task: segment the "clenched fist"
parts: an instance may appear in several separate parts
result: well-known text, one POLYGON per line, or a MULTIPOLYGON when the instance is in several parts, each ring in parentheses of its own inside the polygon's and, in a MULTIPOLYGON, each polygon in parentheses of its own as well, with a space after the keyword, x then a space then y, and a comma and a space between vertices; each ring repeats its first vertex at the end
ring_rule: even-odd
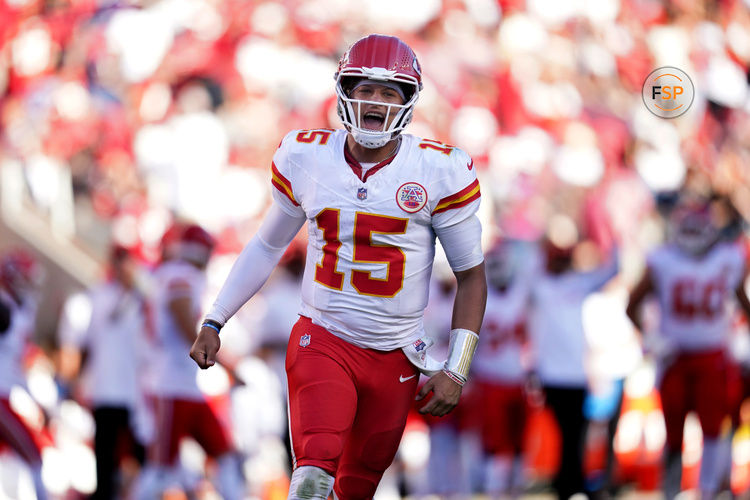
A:
POLYGON ((217 355, 221 344, 219 334, 213 329, 209 327, 203 326, 200 331, 190 351, 190 356, 198 365, 202 369, 206 369, 215 364, 217 355))

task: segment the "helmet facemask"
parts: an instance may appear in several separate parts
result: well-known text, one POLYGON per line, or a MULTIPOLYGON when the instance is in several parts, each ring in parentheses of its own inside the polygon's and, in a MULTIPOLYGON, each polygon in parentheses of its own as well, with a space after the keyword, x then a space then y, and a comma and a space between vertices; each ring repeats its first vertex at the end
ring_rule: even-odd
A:
POLYGON ((719 239, 719 230, 714 223, 706 207, 702 209, 688 208, 677 208, 671 219, 671 239, 682 251, 689 255, 698 256, 705 254, 719 239))
POLYGON ((699 256, 704 254, 717 242, 719 235, 718 229, 707 218, 688 215, 681 221, 675 231, 674 240, 677 246, 685 253, 695 256, 699 256))
POLYGON ((517 262, 511 244, 507 242, 503 242, 495 245, 485 254, 485 262, 487 279, 490 285, 499 290, 507 289, 511 284, 516 273, 517 262))
MULTIPOLYGON (((336 92, 338 97, 337 110, 340 118, 357 143, 368 149, 379 148, 387 144, 390 140, 395 139, 412 120, 414 106, 418 98, 418 86, 416 82, 412 82, 403 77, 396 75, 392 78, 376 78, 371 74, 359 73, 355 75, 339 73, 337 75, 336 92), (354 76, 369 79, 376 84, 379 80, 384 82, 394 82, 402 86, 409 85, 414 90, 405 93, 407 99, 404 104, 399 104, 356 99, 352 99, 342 83, 348 77, 354 76), (364 118, 361 112, 362 105, 378 105, 386 108, 386 112, 381 130, 375 130, 364 127, 362 122, 364 118)), ((375 70, 379 68, 371 68, 375 70)))

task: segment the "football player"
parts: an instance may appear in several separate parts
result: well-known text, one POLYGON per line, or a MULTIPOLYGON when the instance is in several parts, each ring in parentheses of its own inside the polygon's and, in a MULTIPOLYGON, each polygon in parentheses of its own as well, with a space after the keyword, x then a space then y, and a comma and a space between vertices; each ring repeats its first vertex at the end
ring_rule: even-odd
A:
POLYGON ((720 440, 723 422, 730 417, 734 406, 732 388, 736 382, 727 352, 730 317, 729 307, 733 295, 747 316, 750 306, 743 284, 747 273, 745 252, 739 243, 719 240, 719 229, 712 219, 709 203, 686 197, 672 210, 670 223, 672 230, 669 241, 648 255, 646 271, 631 295, 626 314, 640 330, 639 306, 650 293, 656 294, 660 308, 660 331, 664 347, 659 360, 660 391, 667 433, 665 456, 664 492, 670 500, 680 491, 682 465, 681 461, 684 421, 689 410, 697 413, 703 433, 703 451, 699 481, 702 498, 713 498, 721 486, 728 458, 720 440))
MULTIPOLYGON (((154 332, 157 344, 151 389, 154 395, 154 419, 157 432, 148 450, 147 463, 136 488, 135 499, 155 499, 167 485, 166 481, 177 474, 179 445, 183 437, 192 437, 217 464, 216 488, 224 499, 243 499, 244 479, 227 430, 221 423, 198 386, 196 379, 197 368, 187 355, 195 338, 195 325, 200 317, 201 300, 206 284, 205 270, 215 243, 213 237, 198 225, 188 225, 182 228, 174 248, 174 255, 157 268, 153 277, 153 289, 149 298, 151 310, 154 316, 154 332)), ((192 485, 184 485, 189 492, 192 485)))
POLYGON ((42 268, 34 257, 24 249, 13 249, 4 254, 0 259, 0 302, 7 311, 8 321, 6 327, 0 330, 0 439, 17 453, 29 465, 37 499, 46 499, 47 495, 42 479, 42 460, 39 447, 30 429, 11 407, 9 401, 11 389, 15 385, 24 386, 23 375, 23 357, 26 344, 34 330, 38 301, 36 295, 42 279, 42 268))
POLYGON ((340 500, 371 499, 384 472, 394 458, 415 393, 420 369, 431 376, 417 396, 423 398, 432 391, 432 398, 419 411, 437 416, 445 415, 457 405, 476 347, 486 301, 486 285, 480 239, 482 229, 476 214, 481 199, 473 159, 456 147, 402 133, 412 116, 422 85, 421 69, 413 50, 396 36, 370 35, 354 43, 341 58, 335 77, 338 111, 346 130, 294 130, 284 137, 271 165, 274 202, 257 234, 243 250, 206 318, 190 354, 202 369, 213 365, 220 345, 218 330, 262 286, 295 234, 307 222, 308 244, 300 316, 290 335, 286 361, 294 470, 288 498, 327 498, 332 489, 340 500), (448 358, 443 364, 426 354, 428 343, 423 341, 422 314, 426 305, 437 236, 458 279, 448 358))
POLYGON ((517 497, 524 489, 523 464, 523 441, 528 415, 528 405, 524 387, 528 366, 526 325, 528 313, 530 287, 529 276, 524 274, 519 257, 513 258, 513 252, 523 251, 520 246, 507 241, 496 244, 486 255, 486 261, 489 290, 486 311, 473 370, 478 392, 482 395, 481 404, 483 449, 487 457, 485 479, 485 492, 493 498, 517 497))

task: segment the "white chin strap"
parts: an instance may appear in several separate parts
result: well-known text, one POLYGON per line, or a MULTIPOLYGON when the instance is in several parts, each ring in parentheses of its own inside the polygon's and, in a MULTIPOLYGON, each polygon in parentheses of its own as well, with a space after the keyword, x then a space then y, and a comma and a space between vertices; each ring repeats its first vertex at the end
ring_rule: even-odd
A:
POLYGON ((384 146, 391 140, 392 132, 379 132, 360 129, 351 127, 350 133, 356 142, 362 146, 369 149, 376 149, 384 146))

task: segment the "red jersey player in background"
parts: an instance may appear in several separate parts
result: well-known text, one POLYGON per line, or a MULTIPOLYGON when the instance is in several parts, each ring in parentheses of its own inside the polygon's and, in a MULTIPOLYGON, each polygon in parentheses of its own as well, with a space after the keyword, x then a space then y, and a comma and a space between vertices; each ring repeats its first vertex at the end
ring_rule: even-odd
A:
POLYGON ((11 407, 10 402, 11 389, 15 385, 25 385, 23 378, 23 365, 24 351, 34 328, 38 303, 36 296, 42 274, 42 269, 34 257, 24 249, 13 249, 0 256, 0 309, 5 311, 1 316, 5 316, 7 320, 6 324, 0 326, 0 439, 18 454, 29 465, 37 499, 42 500, 47 498, 46 490, 42 481, 42 459, 39 447, 30 429, 11 407))
POLYGON ((730 297, 735 296, 746 315, 750 315, 750 303, 743 287, 746 275, 746 257, 743 247, 736 242, 721 240, 719 229, 712 218, 710 202, 686 195, 677 204, 670 216, 673 233, 669 242, 653 251, 648 257, 646 273, 631 294, 627 314, 637 327, 641 327, 639 306, 649 294, 655 293, 660 307, 659 332, 665 346, 659 360, 660 390, 667 435, 666 439, 664 491, 669 500, 680 492, 682 464, 681 460, 684 422, 689 411, 696 411, 703 433, 703 452, 699 480, 701 498, 714 498, 728 472, 731 451, 721 438, 723 424, 730 419, 736 403, 733 389, 739 382, 727 351, 730 328, 730 297))
POLYGON ((398 38, 373 34, 354 43, 341 59, 335 81, 339 114, 347 130, 291 131, 283 140, 271 164, 274 202, 258 232, 242 252, 204 322, 190 354, 202 369, 213 365, 220 345, 218 330, 261 287, 296 233, 307 222, 308 244, 300 316, 289 339, 286 362, 294 469, 288 498, 327 498, 332 489, 340 500, 369 499, 395 455, 417 387, 419 369, 431 376, 417 397, 433 396, 420 411, 441 417, 455 408, 469 372, 485 308, 486 284, 480 240, 481 226, 475 214, 481 197, 472 158, 455 147, 401 133, 410 121, 422 84, 420 65, 412 49, 398 38), (437 236, 458 279, 448 359, 442 364, 426 354, 422 323, 437 236))

